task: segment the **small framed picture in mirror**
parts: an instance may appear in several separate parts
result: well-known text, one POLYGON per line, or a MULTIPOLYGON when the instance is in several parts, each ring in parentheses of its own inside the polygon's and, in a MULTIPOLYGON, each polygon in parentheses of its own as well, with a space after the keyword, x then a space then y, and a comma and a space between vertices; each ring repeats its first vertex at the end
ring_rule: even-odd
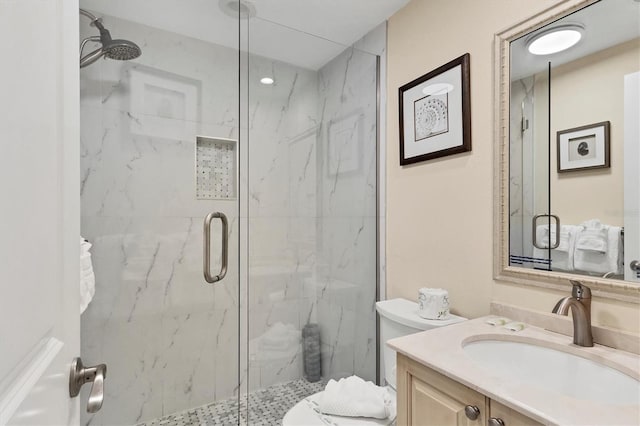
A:
POLYGON ((557 132, 557 169, 558 173, 591 169, 610 168, 610 142, 609 138, 610 130, 610 121, 597 123, 565 130, 557 132))

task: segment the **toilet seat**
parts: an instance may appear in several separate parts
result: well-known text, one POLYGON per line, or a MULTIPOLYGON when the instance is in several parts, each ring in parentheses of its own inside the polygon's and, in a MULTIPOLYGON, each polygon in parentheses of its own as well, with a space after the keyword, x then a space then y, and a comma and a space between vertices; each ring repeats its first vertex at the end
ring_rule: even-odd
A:
MULTIPOLYGON (((306 398, 300 401, 286 413, 282 421, 282 426, 388 426, 395 423, 395 418, 380 419, 359 417, 346 417, 330 415, 321 413, 317 408, 317 401, 324 391, 321 391, 306 398)), ((395 402, 396 392, 389 387, 389 390, 392 394, 395 402)))

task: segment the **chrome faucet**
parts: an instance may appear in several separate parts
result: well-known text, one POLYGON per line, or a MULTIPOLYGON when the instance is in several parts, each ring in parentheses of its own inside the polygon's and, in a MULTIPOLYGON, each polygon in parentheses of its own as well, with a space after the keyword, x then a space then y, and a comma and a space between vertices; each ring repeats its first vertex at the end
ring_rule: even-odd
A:
POLYGON ((559 300, 551 312, 561 315, 568 315, 569 308, 571 308, 573 323, 573 343, 580 346, 586 347, 590 347, 594 346, 593 341, 591 323, 591 290, 578 281, 570 281, 573 286, 572 291, 572 295, 563 298, 559 300))

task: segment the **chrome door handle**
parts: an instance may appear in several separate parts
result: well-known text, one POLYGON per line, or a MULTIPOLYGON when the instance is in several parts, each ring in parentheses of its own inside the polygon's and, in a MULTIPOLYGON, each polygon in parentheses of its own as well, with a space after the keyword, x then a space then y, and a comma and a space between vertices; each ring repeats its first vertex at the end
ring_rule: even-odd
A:
POLYGON ((101 409, 104 398, 104 380, 106 376, 107 367, 104 363, 91 367, 84 367, 81 358, 77 357, 72 362, 70 371, 69 388, 70 397, 76 397, 79 393, 82 386, 86 383, 93 382, 87 406, 87 413, 95 413, 101 409))
POLYGON ((227 218, 222 212, 212 212, 205 217, 204 224, 204 239, 203 262, 203 271, 206 282, 213 283, 220 281, 225 277, 227 271, 228 259, 228 223, 227 218), (210 260, 211 252, 210 248, 211 238, 211 223, 215 217, 221 219, 222 229, 222 255, 220 272, 216 276, 212 276, 210 270, 210 260))
MULTIPOLYGON (((533 217, 532 224, 532 238, 533 244, 536 248, 541 249, 555 249, 559 247, 560 241, 560 229, 561 229, 559 216, 555 215, 538 214, 533 217), (540 217, 547 217, 555 219, 556 237, 554 243, 551 245, 549 247, 539 246, 537 240, 537 222, 540 217)), ((549 243, 551 244, 551 230, 549 228, 549 243)))
POLYGON ((631 270, 636 272, 640 272, 640 261, 636 260, 634 260, 630 262, 629 266, 631 270))

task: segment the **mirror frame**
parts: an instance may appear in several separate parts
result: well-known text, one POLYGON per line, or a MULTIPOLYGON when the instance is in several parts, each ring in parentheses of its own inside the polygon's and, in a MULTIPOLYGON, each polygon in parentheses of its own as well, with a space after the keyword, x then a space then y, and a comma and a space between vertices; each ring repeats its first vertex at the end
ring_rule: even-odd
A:
POLYGON ((580 281, 591 288, 594 296, 640 304, 640 285, 624 281, 560 272, 534 270, 509 265, 509 180, 510 94, 510 42, 540 28, 575 11, 595 3, 600 0, 565 0, 494 35, 494 218, 494 280, 569 292, 571 288, 570 280, 580 281))

